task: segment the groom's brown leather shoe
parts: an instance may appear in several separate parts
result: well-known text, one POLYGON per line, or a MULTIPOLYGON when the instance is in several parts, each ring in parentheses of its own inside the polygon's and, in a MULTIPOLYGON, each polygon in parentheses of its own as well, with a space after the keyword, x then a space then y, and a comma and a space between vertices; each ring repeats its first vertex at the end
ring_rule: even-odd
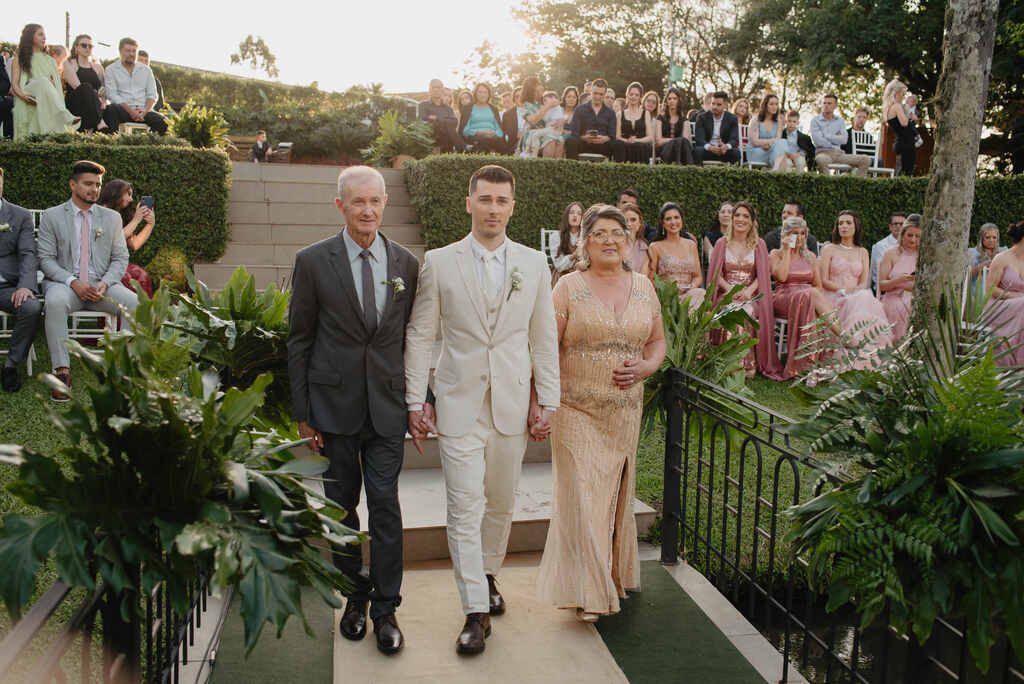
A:
POLYGON ((496 579, 493 575, 487 574, 487 579, 489 591, 489 614, 493 616, 505 614, 506 609, 505 601, 496 586, 496 579))
POLYGON ((376 638, 378 651, 388 655, 397 654, 404 647, 404 638, 393 613, 373 620, 376 638))
POLYGON ((368 601, 364 600, 348 599, 339 626, 340 631, 343 636, 350 640, 360 640, 365 637, 367 629, 367 617, 368 601))
POLYGON ((485 613, 471 613, 466 616, 464 627, 457 640, 457 653, 469 655, 482 653, 485 648, 485 638, 490 635, 491 631, 489 615, 485 613))

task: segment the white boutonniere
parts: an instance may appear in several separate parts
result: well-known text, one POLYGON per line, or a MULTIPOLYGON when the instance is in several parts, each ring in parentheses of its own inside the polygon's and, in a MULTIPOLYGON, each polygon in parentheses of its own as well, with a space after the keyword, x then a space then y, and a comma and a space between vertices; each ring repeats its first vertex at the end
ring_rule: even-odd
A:
POLYGON ((513 267, 510 277, 511 282, 510 291, 507 298, 507 302, 511 297, 511 295, 521 289, 523 281, 523 276, 517 267, 513 267))
POLYGON ((94 231, 94 239, 99 239, 104 235, 104 231, 101 227, 97 227, 94 231))
POLYGON ((390 286, 393 291, 393 298, 397 298, 398 295, 405 291, 406 287, 405 288, 404 280, 400 277, 396 277, 389 281, 381 281, 385 284, 390 286))
POLYGON ((10 230, 10 225, 7 223, 2 223, 4 224, 0 224, 0 233, 7 232, 10 230))

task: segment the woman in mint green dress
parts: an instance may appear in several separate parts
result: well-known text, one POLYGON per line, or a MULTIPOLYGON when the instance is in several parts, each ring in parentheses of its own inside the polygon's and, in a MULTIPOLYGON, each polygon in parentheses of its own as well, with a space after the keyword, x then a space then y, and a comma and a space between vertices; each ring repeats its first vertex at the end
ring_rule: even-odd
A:
POLYGON ((23 29, 16 58, 12 66, 12 91, 16 98, 14 110, 14 139, 18 140, 34 134, 63 133, 68 127, 77 123, 78 119, 66 109, 61 84, 61 79, 54 59, 45 52, 46 36, 43 27, 37 24, 28 24, 23 29))

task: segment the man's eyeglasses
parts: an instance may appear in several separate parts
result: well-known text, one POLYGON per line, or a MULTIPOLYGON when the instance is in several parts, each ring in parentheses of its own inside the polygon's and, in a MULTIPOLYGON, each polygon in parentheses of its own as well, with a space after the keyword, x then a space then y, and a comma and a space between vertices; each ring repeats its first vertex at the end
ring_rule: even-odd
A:
POLYGON ((589 237, 600 242, 621 242, 625 240, 627 235, 626 231, 620 229, 616 229, 611 231, 607 231, 601 230, 590 233, 589 237))

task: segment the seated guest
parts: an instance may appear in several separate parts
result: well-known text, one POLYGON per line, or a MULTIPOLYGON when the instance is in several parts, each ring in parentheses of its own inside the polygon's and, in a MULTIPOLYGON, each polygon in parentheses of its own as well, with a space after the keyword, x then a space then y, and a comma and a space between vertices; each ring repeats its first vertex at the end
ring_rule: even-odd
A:
POLYGON ((104 86, 105 74, 101 63, 92 56, 93 40, 89 35, 82 34, 76 37, 72 44, 70 56, 63 68, 63 78, 67 88, 65 100, 68 111, 81 118, 80 131, 88 133, 107 127, 102 118, 103 104, 99 94, 104 86))
POLYGON ((703 278, 697 244, 694 240, 684 237, 682 233, 683 225, 682 208, 674 202, 667 202, 661 206, 659 221, 661 227, 657 241, 651 244, 648 253, 649 264, 648 269, 653 283, 655 274, 664 280, 677 283, 680 300, 686 302, 690 311, 700 306, 704 299, 703 278))
POLYGON ((871 284, 876 293, 878 292, 877 284, 878 282, 878 269, 882 259, 887 252, 899 244, 899 237, 905 217, 904 212, 897 211, 892 213, 890 217, 889 226, 890 234, 878 241, 872 246, 871 253, 871 284))
POLYGON ((634 82, 629 84, 626 91, 626 106, 617 116, 616 139, 624 150, 624 161, 638 163, 646 163, 652 156, 655 129, 653 117, 644 109, 642 101, 643 91, 641 84, 634 82))
POLYGON ((616 144, 615 138, 617 125, 617 119, 612 109, 605 105, 605 94, 608 84, 602 79, 597 79, 593 82, 591 103, 579 105, 574 112, 572 122, 572 134, 566 141, 566 158, 578 160, 580 152, 601 154, 616 161, 623 161, 625 150, 616 144))
POLYGON ((820 173, 828 174, 828 164, 845 164, 851 166, 855 175, 865 176, 871 161, 871 157, 844 153, 842 147, 849 138, 844 120, 835 114, 837 99, 834 94, 829 93, 823 97, 821 114, 812 119, 810 128, 812 141, 816 150, 815 163, 820 173))
POLYGON ((809 136, 799 130, 800 115, 795 109, 787 114, 786 125, 782 135, 786 143, 785 152, 780 160, 779 170, 786 171, 793 170, 799 172, 806 172, 809 164, 813 163, 815 152, 814 146, 809 136))
POLYGON ((121 284, 129 257, 120 215, 115 211, 96 205, 105 169, 92 161, 79 161, 73 165, 70 183, 71 199, 65 203, 43 211, 39 228, 38 249, 40 265, 45 277, 43 284, 45 299, 45 330, 54 375, 66 385, 66 390, 55 389, 50 396, 56 402, 68 401, 71 384, 68 350, 63 343, 68 336, 68 316, 73 312, 81 310, 101 311, 117 315, 121 306, 134 313, 138 300, 136 294, 121 284))
POLYGON ((698 116, 703 112, 711 111, 714 95, 713 93, 709 92, 705 94, 702 103, 702 110, 692 109, 687 112, 687 118, 691 124, 695 124, 698 116))
POLYGON ((649 260, 648 256, 649 242, 644 238, 645 230, 645 223, 638 206, 630 203, 623 206, 620 210, 626 218, 627 227, 632 239, 628 252, 627 260, 632 270, 645 276, 649 274, 649 260))
MULTIPOLYGON (((809 365, 818 359, 818 355, 805 355, 800 353, 800 347, 806 336, 805 326, 811 325, 819 315, 831 316, 833 308, 822 292, 820 279, 816 267, 816 257, 807 247, 808 227, 802 217, 789 217, 782 223, 782 246, 768 254, 773 277, 777 284, 774 294, 774 316, 787 319, 787 359, 782 375, 784 379, 790 379, 798 375, 809 365)), ((838 327, 833 322, 834 332, 839 333, 838 327)))
POLYGON ((435 145, 441 153, 446 153, 462 151, 465 145, 458 131, 458 120, 452 108, 443 102, 444 92, 443 83, 438 79, 431 79, 428 89, 429 97, 418 104, 418 119, 431 125, 434 135, 435 145))
POLYGON ((265 163, 270 149, 265 130, 258 130, 256 136, 256 140, 252 145, 250 149, 250 160, 254 163, 265 163))
POLYGON ((703 249, 706 260, 711 253, 715 245, 727 232, 731 222, 733 207, 733 203, 729 201, 725 201, 720 204, 716 215, 711 221, 703 236, 703 249))
MULTIPOLYGON (((617 98, 615 92, 612 88, 608 87, 605 92, 604 98, 604 102, 605 106, 609 108, 613 108, 616 100, 621 98, 617 98)), ((593 88, 592 93, 593 95, 593 88)))
MULTIPOLYGON (((115 179, 103 185, 97 204, 117 212, 121 217, 123 224, 123 232, 130 252, 135 252, 143 246, 150 236, 155 225, 155 213, 152 207, 137 205, 132 213, 130 208, 133 198, 133 188, 126 180, 115 179)), ((122 284, 129 289, 134 291, 132 281, 138 281, 145 292, 152 298, 153 290, 151 281, 145 270, 136 264, 129 263, 121 280, 122 284)))
POLYGON ((564 130, 562 140, 565 141, 571 136, 573 115, 576 108, 580 103, 579 93, 575 86, 568 86, 563 90, 560 105, 566 117, 563 126, 564 130))
POLYGON ((979 228, 978 245, 968 249, 968 266, 971 270, 971 285, 975 293, 975 298, 978 302, 984 294, 981 287, 982 283, 981 275, 985 268, 991 268, 992 262, 996 255, 1007 249, 999 244, 1000 237, 999 228, 993 223, 985 223, 979 228))
POLYGON ((474 153, 489 153, 504 154, 509 152, 504 139, 504 132, 501 127, 501 118, 496 107, 490 103, 492 96, 491 87, 485 83, 478 83, 474 89, 474 104, 463 107, 460 113, 459 131, 465 141, 473 146, 474 153))
POLYGON ((584 93, 580 99, 579 104, 585 104, 591 101, 592 88, 593 82, 591 81, 586 81, 584 84, 584 93))
POLYGON ((739 124, 744 125, 749 125, 751 121, 750 108, 749 100, 745 98, 739 98, 734 102, 732 111, 736 116, 739 124))
MULTIPOLYGON (((757 344, 744 359, 743 365, 749 378, 757 372, 772 379, 782 380, 782 368, 778 358, 774 338, 774 310, 769 257, 763 241, 758 237, 756 211, 746 201, 734 204, 731 221, 723 239, 717 241, 711 254, 708 275, 713 302, 717 301, 737 285, 744 286, 733 298, 734 302, 743 303, 745 309, 758 323, 757 331, 749 327, 748 333, 757 338, 757 344), (751 301, 758 293, 763 296, 755 302, 751 301)), ((721 341, 721 334, 713 334, 712 341, 721 341)))
POLYGON ((723 91, 716 91, 713 96, 711 110, 704 112, 697 117, 694 135, 694 156, 695 162, 702 165, 704 161, 717 161, 733 163, 740 163, 739 142, 739 124, 735 115, 727 111, 728 94, 723 91))
POLYGON ((892 325, 893 340, 898 343, 906 333, 908 327, 912 301, 912 295, 915 279, 919 245, 922 232, 920 214, 909 214, 901 226, 898 246, 891 249, 884 255, 879 267, 879 290, 883 293, 882 300, 887 318, 892 325))
POLYGON ((137 61, 138 44, 133 38, 122 38, 119 43, 120 60, 108 66, 106 70, 106 96, 110 104, 104 110, 103 117, 110 131, 116 133, 120 124, 129 122, 144 123, 153 131, 165 135, 168 123, 165 117, 154 110, 157 98, 156 82, 150 67, 137 61))
POLYGON ((0 224, 7 227, 0 234, 0 310, 15 316, 7 357, 0 374, 0 386, 7 392, 19 391, 21 384, 18 366, 26 361, 38 328, 43 304, 36 298, 38 261, 32 216, 27 210, 2 199, 3 191, 4 171, 0 167, 0 224))
POLYGON ((58 73, 62 73, 64 64, 68 56, 67 49, 62 45, 49 45, 46 50, 47 54, 55 61, 58 71, 58 73))
POLYGON ((37 24, 27 24, 23 29, 16 58, 12 68, 12 93, 17 98, 14 102, 14 139, 18 140, 36 134, 64 133, 67 128, 78 125, 79 120, 65 108, 61 78, 55 61, 46 53, 46 37, 44 28, 37 24))
POLYGON ((621 114, 626 105, 626 101, 624 97, 618 97, 613 100, 611 107, 617 117, 621 114))
POLYGON ((457 110, 460 111, 466 106, 473 104, 473 95, 467 90, 461 90, 458 95, 458 105, 457 110))
POLYGON ((509 150, 514 150, 518 147, 520 139, 520 132, 522 128, 519 123, 521 118, 517 92, 521 92, 521 88, 517 88, 514 92, 505 93, 502 98, 503 111, 501 117, 501 126, 506 147, 509 150), (506 105, 506 99, 504 95, 509 96, 506 105))
MULTIPOLYGON (((865 132, 865 126, 870 114, 867 108, 861 107, 856 110, 854 115, 852 124, 847 130, 848 135, 846 144, 842 146, 842 150, 849 154, 853 153, 853 131, 865 132)), ((870 142, 874 143, 874 137, 868 132, 868 137, 870 142)))
MULTIPOLYGON (((157 95, 157 99, 154 108, 157 112, 163 110, 165 106, 162 85, 159 79, 154 73, 154 81, 156 85, 157 95)), ((137 57, 138 62, 147 66, 150 66, 150 58, 148 52, 144 50, 139 50, 137 57)))
POLYGON ((768 94, 762 100, 761 107, 756 119, 749 128, 750 143, 746 151, 747 160, 751 162, 759 162, 767 164, 770 169, 779 170, 786 155, 789 150, 789 144, 782 136, 785 125, 780 116, 779 98, 773 94, 768 94))
POLYGON ((996 353, 1016 347, 1014 351, 997 359, 996 364, 1000 366, 1024 366, 1024 221, 1009 226, 1008 235, 1012 245, 1010 249, 999 254, 993 259, 990 274, 989 286, 992 291, 992 298, 986 306, 999 313, 992 324, 996 337, 1005 338, 1005 348, 997 348, 996 353))
POLYGON ((4 137, 9 139, 13 138, 14 130, 14 121, 13 117, 14 107, 14 98, 12 91, 10 74, 6 65, 0 63, 0 131, 4 137))
POLYGON ((887 84, 883 96, 884 119, 895 137, 895 150, 900 156, 900 168, 897 175, 914 175, 916 160, 916 140, 918 136, 916 127, 917 119, 916 113, 909 113, 904 101, 907 96, 907 88, 902 82, 894 79, 887 84))
POLYGON ((872 351, 891 344, 892 337, 884 307, 870 289, 870 262, 868 252, 861 244, 861 223, 856 213, 850 210, 844 210, 839 213, 831 238, 831 243, 822 250, 818 271, 823 291, 830 305, 837 313, 839 325, 857 344, 866 339, 870 340, 863 351, 869 353, 855 362, 853 367, 863 369, 871 366, 872 351))
POLYGON ((554 269, 554 279, 571 270, 575 265, 575 256, 580 234, 580 227, 585 207, 581 202, 576 201, 569 204, 563 212, 560 223, 558 242, 550 242, 549 249, 554 269))
POLYGON ((679 90, 671 86, 666 93, 664 103, 664 113, 658 116, 658 121, 655 126, 657 152, 664 163, 693 164, 692 136, 690 123, 682 114, 680 110, 681 98, 679 90))
POLYGON ((524 80, 523 89, 523 104, 521 110, 524 126, 520 138, 518 154, 524 157, 536 157, 561 158, 564 152, 562 136, 564 132, 563 127, 565 116, 560 106, 557 94, 552 91, 544 91, 540 80, 534 76, 524 80))
MULTIPOLYGON (((620 211, 624 211, 624 207, 630 204, 635 204, 638 208, 640 205, 640 200, 637 191, 628 187, 617 194, 615 205, 620 211)), ((648 244, 655 240, 658 232, 658 228, 645 223, 644 226, 644 238, 648 244)), ((685 234, 692 239, 692 235, 685 234)))
MULTIPOLYGON (((799 202, 789 201, 784 204, 781 214, 780 225, 788 218, 795 217, 806 219, 803 205, 799 202)), ((768 233, 764 238, 767 247, 769 252, 781 248, 781 227, 768 233)), ((806 239, 809 250, 816 254, 820 253, 817 241, 809 232, 806 239)))

